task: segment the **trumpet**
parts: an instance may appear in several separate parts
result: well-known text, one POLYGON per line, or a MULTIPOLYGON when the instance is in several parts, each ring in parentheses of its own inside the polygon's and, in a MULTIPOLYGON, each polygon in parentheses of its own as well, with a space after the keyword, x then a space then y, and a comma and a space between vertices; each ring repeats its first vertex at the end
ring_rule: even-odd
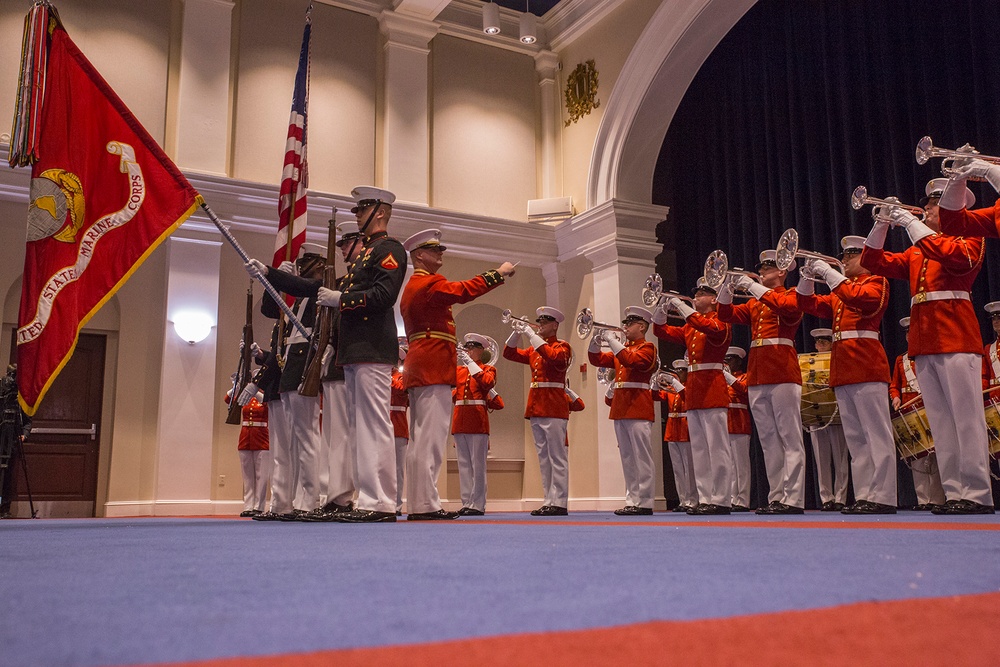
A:
POLYGON ((510 309, 505 309, 501 315, 501 323, 510 325, 510 326, 515 329, 527 327, 528 328, 537 331, 538 326, 525 317, 514 316, 510 309))
POLYGON ((851 205, 853 209, 858 210, 867 203, 876 205, 872 212, 872 217, 878 219, 882 208, 898 208, 907 211, 922 220, 925 215, 924 209, 916 206, 901 204, 897 198, 891 197, 884 199, 869 197, 865 186, 858 186, 852 194, 851 201, 851 205))
MULTIPOLYGON (((1000 164, 1000 158, 982 155, 973 147, 967 143, 958 149, 952 150, 939 148, 934 146, 930 137, 925 135, 918 143, 915 152, 916 162, 921 165, 925 164, 930 158, 944 157, 941 167, 942 174, 949 177, 953 175, 960 166, 970 159, 975 158, 994 164, 1000 164)), ((981 177, 968 180, 982 181, 981 177)))
POLYGON ((645 287, 643 288, 641 298, 644 305, 652 310, 657 309, 667 297, 675 297, 685 302, 693 308, 694 304, 693 298, 680 294, 675 291, 668 291, 664 292, 662 277, 658 274, 653 274, 647 278, 645 287))
POLYGON ((710 287, 717 292, 729 276, 745 276, 750 278, 760 283, 760 276, 753 272, 745 270, 739 267, 735 267, 729 268, 727 254, 720 249, 710 253, 705 263, 703 276, 708 287, 710 287))
MULTIPOLYGON (((793 228, 789 228, 781 235, 776 249, 775 264, 779 270, 788 270, 792 265, 796 256, 808 259, 817 259, 824 262, 836 265, 842 274, 845 270, 842 262, 836 258, 811 251, 801 250, 799 246, 798 232, 793 228)), ((806 274, 807 278, 812 279, 810 274, 806 274)))
POLYGON ((655 391, 663 389, 670 385, 670 378, 677 379, 676 374, 661 368, 654 372, 650 380, 650 386, 651 390, 655 391))
POLYGON ((613 331, 618 333, 624 335, 624 330, 620 327, 594 321, 593 313, 590 308, 584 308, 579 313, 576 320, 576 332, 579 338, 586 339, 594 329, 613 331))

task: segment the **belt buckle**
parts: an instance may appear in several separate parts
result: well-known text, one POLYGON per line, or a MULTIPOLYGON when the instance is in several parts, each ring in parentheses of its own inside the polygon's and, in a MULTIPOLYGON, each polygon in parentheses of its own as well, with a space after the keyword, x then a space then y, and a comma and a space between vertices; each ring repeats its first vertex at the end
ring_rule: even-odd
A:
POLYGON ((754 339, 751 343, 751 347, 759 347, 763 346, 764 339, 754 339))
POLYGON ((927 292, 920 292, 914 296, 914 302, 917 304, 925 303, 927 300, 927 292))
POLYGON ((833 337, 833 341, 841 341, 843 338, 842 332, 838 331, 834 333, 833 337))

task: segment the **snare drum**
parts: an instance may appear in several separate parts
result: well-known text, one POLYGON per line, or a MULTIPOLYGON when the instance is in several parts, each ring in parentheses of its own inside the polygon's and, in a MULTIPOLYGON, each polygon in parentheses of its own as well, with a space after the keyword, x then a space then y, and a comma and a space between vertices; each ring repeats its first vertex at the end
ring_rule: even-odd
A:
POLYGON ((831 354, 827 352, 815 352, 799 355, 799 361, 802 377, 802 392, 801 411, 803 428, 808 430, 812 427, 824 427, 832 423, 841 424, 836 398, 833 390, 829 387, 830 363, 831 354))
POLYGON ((896 446, 900 456, 904 461, 911 462, 934 452, 933 438, 927 421, 925 408, 919 403, 914 406, 903 410, 892 419, 896 446))
POLYGON ((1000 410, 998 410, 997 404, 991 401, 986 403, 984 407, 989 443, 989 452, 992 457, 1000 459, 1000 410))

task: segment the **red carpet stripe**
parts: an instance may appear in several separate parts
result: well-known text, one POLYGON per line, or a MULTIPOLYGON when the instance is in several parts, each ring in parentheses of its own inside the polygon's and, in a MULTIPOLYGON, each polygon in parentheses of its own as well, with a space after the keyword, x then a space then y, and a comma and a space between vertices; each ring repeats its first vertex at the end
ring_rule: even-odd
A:
POLYGON ((420 667, 537 665, 547 667, 585 667, 591 665, 738 665, 804 664, 817 665, 978 665, 997 664, 996 619, 1000 617, 1000 592, 978 595, 883 602, 866 602, 830 608, 694 621, 661 621, 619 627, 554 633, 514 635, 428 644, 257 657, 243 657, 176 664, 172 667, 248 667, 393 666, 420 667))

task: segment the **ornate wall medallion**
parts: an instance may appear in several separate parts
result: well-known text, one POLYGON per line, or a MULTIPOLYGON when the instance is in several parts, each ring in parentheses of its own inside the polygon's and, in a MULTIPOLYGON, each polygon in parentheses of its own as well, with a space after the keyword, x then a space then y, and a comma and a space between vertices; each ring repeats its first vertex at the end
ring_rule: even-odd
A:
POLYGON ((595 67, 595 63, 592 58, 584 63, 579 63, 567 79, 565 94, 566 109, 569 117, 565 122, 565 127, 570 125, 600 106, 600 102, 597 98, 598 80, 598 73, 595 67))

